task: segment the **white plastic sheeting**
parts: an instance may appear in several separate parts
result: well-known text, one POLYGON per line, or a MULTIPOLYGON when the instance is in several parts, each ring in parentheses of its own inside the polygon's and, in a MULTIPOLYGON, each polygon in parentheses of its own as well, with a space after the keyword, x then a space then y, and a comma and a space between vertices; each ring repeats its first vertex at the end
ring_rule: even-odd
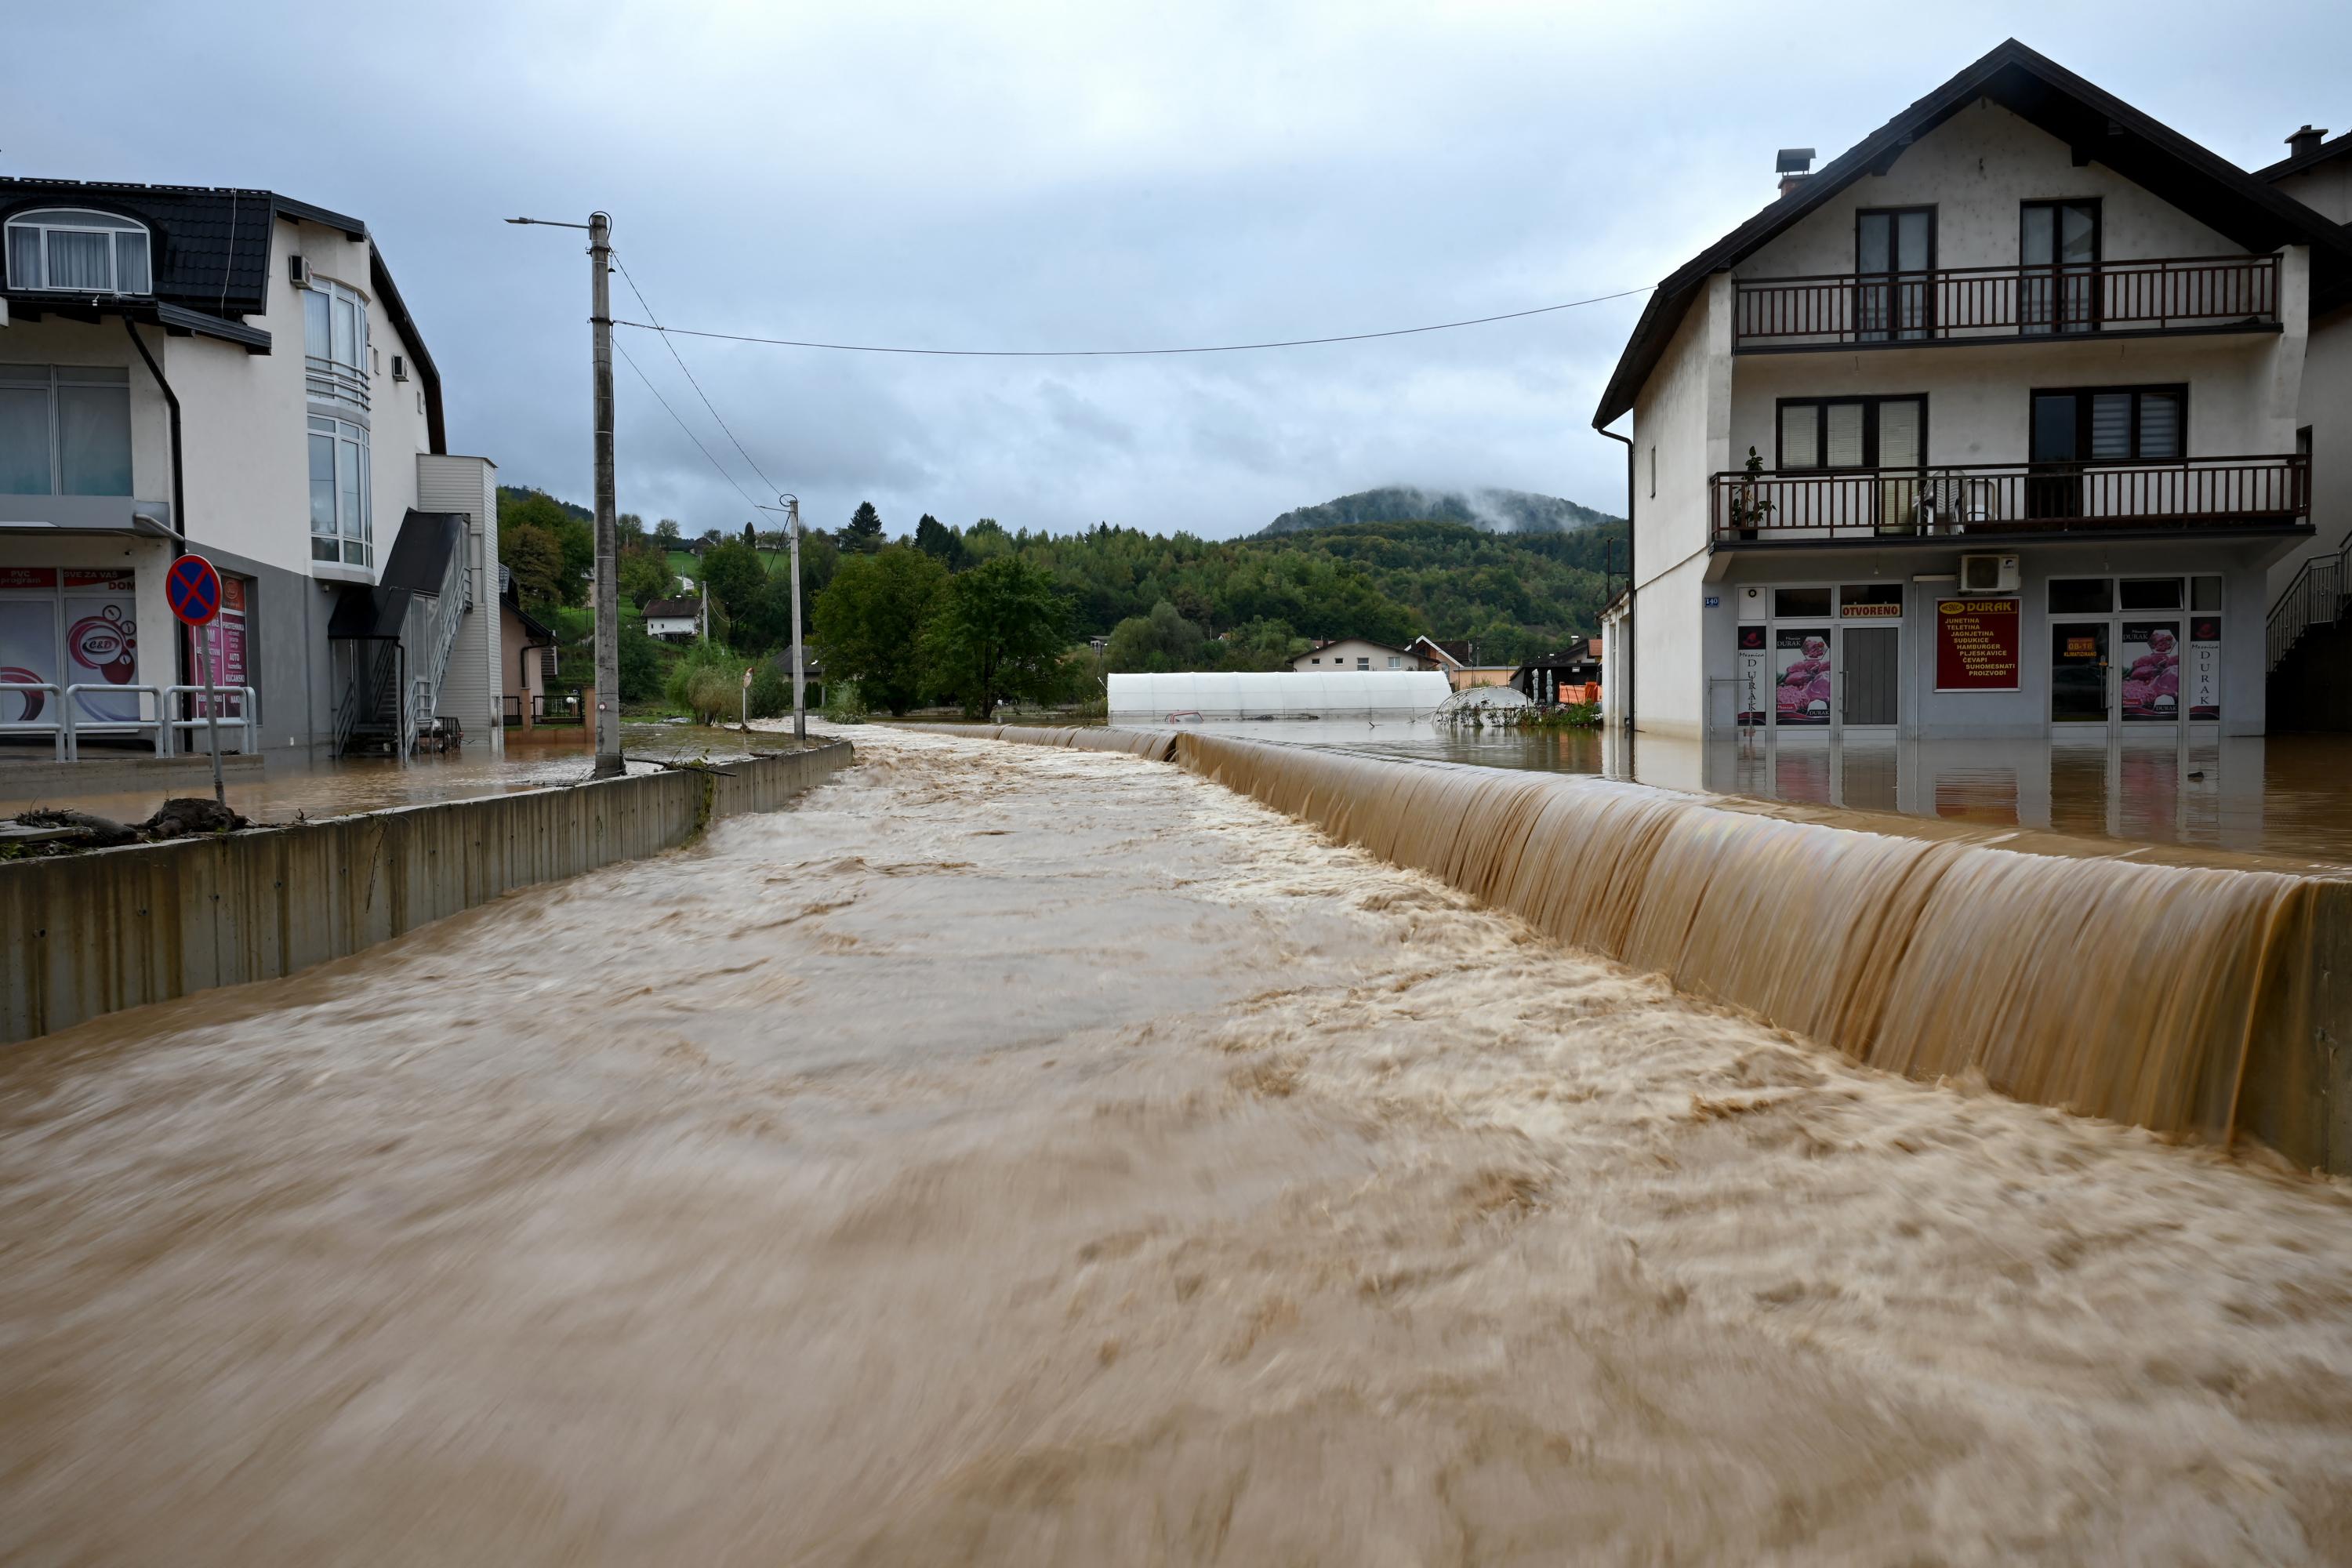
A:
POLYGON ((1309 673, 1293 672, 1206 672, 1162 674, 1113 674, 1108 678, 1109 722, 1161 724, 1195 715, 1204 721, 1273 719, 1410 718, 1433 713, 1452 693, 1446 676, 1438 671, 1350 671, 1309 673))

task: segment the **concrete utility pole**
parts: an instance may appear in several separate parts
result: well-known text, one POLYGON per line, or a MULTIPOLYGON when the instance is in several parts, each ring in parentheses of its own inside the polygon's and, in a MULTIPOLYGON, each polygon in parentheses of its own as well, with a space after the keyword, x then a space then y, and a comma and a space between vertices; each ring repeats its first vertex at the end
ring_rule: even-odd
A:
POLYGON ((589 222, 592 289, 595 507, 594 672, 596 693, 594 778, 615 776, 625 773, 618 719, 617 571, 614 386, 609 279, 610 275, 609 214, 593 212, 589 222))
POLYGON ((801 602, 800 549, 801 532, 799 505, 796 496, 785 493, 779 498, 786 505, 790 561, 790 584, 792 605, 793 729, 796 743, 805 742, 804 652, 801 602))

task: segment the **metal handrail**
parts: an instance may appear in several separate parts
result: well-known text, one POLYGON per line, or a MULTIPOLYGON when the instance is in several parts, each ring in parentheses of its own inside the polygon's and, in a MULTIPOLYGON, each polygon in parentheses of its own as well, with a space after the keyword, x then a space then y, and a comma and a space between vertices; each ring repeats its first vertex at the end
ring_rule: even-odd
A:
POLYGON ((1712 536, 1718 541, 1814 535, 2043 531, 2072 532, 2137 527, 2229 527, 2273 523, 2307 525, 2311 508, 2308 458, 2299 454, 2201 457, 2162 460, 1950 464, 1766 471, 1725 470, 1710 476, 1712 536))
POLYGON ((0 720, 0 732, 48 733, 52 736, 56 760, 62 762, 66 755, 66 737, 69 725, 69 714, 64 703, 62 688, 55 682, 0 680, 0 694, 11 691, 46 691, 55 701, 58 718, 44 721, 30 716, 31 703, 27 703, 28 716, 15 720, 0 720))
POLYGON ((1806 341, 1898 344, 1971 335, 2063 336, 2124 327, 2163 331, 2180 325, 2275 324, 2280 318, 2277 256, 2167 257, 2081 263, 2025 263, 1876 272, 1851 272, 1735 279, 1734 344, 1806 341))
MULTIPOLYGON (((256 750, 254 736, 257 722, 257 693, 251 686, 214 686, 209 689, 201 684, 177 684, 163 689, 168 695, 202 699, 208 691, 222 703, 233 699, 242 700, 238 716, 219 715, 216 722, 224 728, 235 726, 241 731, 236 754, 248 754, 256 750)), ((168 721, 169 728, 175 731, 206 728, 215 721, 198 712, 196 716, 168 721)), ((175 755, 187 742, 175 734, 173 751, 175 755)), ((191 703, 192 711, 202 705, 191 703)))
POLYGON ((2274 671, 2304 635, 2317 624, 2334 625, 2341 618, 2347 597, 2352 595, 2352 532, 2348 532, 2336 552, 2307 557, 2270 609, 2266 618, 2267 671, 2274 671))
POLYGON ((61 709, 68 723, 65 735, 66 761, 79 761, 79 745, 81 735, 133 734, 152 731, 155 737, 155 752, 160 758, 170 755, 170 731, 163 688, 152 684, 68 683, 64 689, 61 709), (84 692, 153 697, 156 707, 156 717, 128 720, 77 719, 72 712, 75 700, 84 692))

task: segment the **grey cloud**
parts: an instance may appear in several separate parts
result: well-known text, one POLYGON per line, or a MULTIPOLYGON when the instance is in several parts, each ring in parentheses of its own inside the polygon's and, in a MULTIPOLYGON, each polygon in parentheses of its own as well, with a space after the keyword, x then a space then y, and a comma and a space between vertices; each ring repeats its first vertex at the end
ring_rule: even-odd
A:
MULTIPOLYGON (((622 255, 666 322, 722 331, 938 346, 1153 345, 1357 331, 1515 309, 1651 283, 1768 199, 1774 146, 1843 147, 2009 32, 2236 159, 2266 162, 2292 125, 2352 118, 2336 68, 2352 37, 2341 7, 2297 3, 2238 34, 2215 34, 2206 7, 2154 0, 2126 36, 2100 15, 2013 5, 1906 16, 1839 3, 1760 34, 1751 6, 1504 6, 950 5, 415 4, 351 17, 283 1, 237 6, 44 7, 13 17, 0 168, 84 177, 267 184, 369 220, 445 372, 453 445, 497 458, 508 480, 588 495, 586 283, 577 235, 498 221, 612 210, 622 255)), ((1529 489, 1620 510, 1623 459, 1586 424, 1640 299, 1452 333, 1253 355, 1052 363, 851 356, 680 339, 680 352, 770 478, 830 522, 870 495, 898 530, 921 512, 1064 530, 1108 520, 1222 535, 1254 530, 1287 507, 1385 482, 1529 489)), ((738 525, 749 504, 622 369, 622 504, 702 527, 738 525)), ((629 332, 629 352, 744 490, 768 499, 655 339, 629 332)))

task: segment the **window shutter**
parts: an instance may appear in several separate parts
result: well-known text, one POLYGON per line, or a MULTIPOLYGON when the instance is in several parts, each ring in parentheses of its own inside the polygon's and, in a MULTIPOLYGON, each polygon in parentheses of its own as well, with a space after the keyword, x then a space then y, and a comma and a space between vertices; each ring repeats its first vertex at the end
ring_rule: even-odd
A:
POLYGON ((1895 399, 1879 404, 1879 466, 1885 468, 1916 468, 1925 459, 1921 438, 1922 407, 1917 400, 1895 399))
POLYGON ((2091 456, 2097 459, 2120 459, 2133 457, 2131 423, 2134 396, 2127 392, 2094 395, 2091 419, 2091 456))
POLYGON ((2140 436, 2138 456, 2145 458, 2178 458, 2183 452, 2179 402, 2176 395, 2169 394, 2145 394, 2140 399, 2140 436))
POLYGON ((1781 468, 1788 469, 1811 468, 1819 466, 1819 405, 1807 403, 1784 405, 1780 415, 1781 468))
POLYGON ((1827 466, 1834 468, 1861 467, 1864 461, 1864 407, 1859 403, 1829 404, 1824 410, 1826 422, 1825 460, 1827 466))

